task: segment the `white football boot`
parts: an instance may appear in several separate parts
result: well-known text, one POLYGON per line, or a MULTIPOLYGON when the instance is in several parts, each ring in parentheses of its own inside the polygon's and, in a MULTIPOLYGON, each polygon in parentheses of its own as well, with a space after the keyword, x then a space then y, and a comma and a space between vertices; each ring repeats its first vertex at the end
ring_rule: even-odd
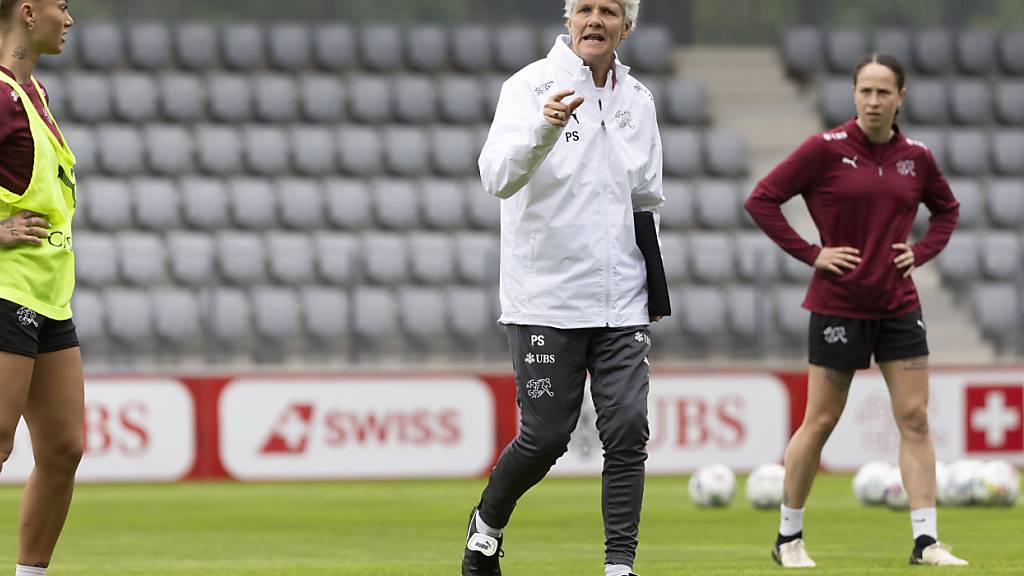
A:
POLYGON ((785 568, 804 568, 815 567, 816 563, 810 558, 805 549, 803 538, 796 539, 779 545, 773 548, 772 553, 773 559, 780 565, 785 568))
POLYGON ((957 557, 951 553, 951 548, 945 545, 940 542, 936 542, 922 550, 920 557, 912 553, 909 563, 919 565, 946 566, 966 566, 970 564, 967 561, 957 557))

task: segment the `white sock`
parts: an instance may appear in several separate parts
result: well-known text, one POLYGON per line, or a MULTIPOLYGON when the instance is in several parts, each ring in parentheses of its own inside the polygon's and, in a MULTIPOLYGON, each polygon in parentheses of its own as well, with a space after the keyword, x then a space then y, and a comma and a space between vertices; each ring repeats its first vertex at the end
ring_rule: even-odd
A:
POLYGON ((605 565, 605 576, 628 576, 631 572, 632 568, 630 566, 622 565, 612 565, 608 564, 610 565, 605 565))
POLYGON ((482 519, 478 510, 475 519, 475 523, 477 531, 489 536, 496 538, 502 537, 503 533, 503 529, 493 528, 487 525, 482 519))
POLYGON ((923 508, 911 510, 910 514, 913 537, 916 540, 919 536, 926 535, 931 537, 937 540, 937 512, 935 507, 930 508, 923 508))
POLYGON ((40 567, 26 566, 18 564, 16 568, 15 576, 45 576, 47 568, 40 567))
POLYGON ((793 509, 781 504, 780 509, 780 524, 779 533, 783 536, 791 536, 802 531, 803 527, 803 520, 805 508, 793 509))

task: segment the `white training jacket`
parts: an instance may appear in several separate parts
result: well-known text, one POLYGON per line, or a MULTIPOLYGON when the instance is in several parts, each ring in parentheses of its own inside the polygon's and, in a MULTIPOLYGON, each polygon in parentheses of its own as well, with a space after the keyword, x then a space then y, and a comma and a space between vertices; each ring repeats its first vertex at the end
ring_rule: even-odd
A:
POLYGON ((651 92, 629 74, 629 68, 616 60, 613 70, 600 99, 590 70, 570 48, 567 34, 558 37, 547 57, 523 68, 503 84, 493 123, 478 162, 485 191, 501 198, 500 323, 550 326, 555 328, 616 327, 648 324, 645 261, 635 242, 633 211, 652 211, 658 223, 658 209, 663 203, 661 141, 651 92), (570 87, 576 93, 562 101, 569 103, 579 95, 586 99, 563 129, 549 125, 542 115, 543 105, 552 94, 570 87))

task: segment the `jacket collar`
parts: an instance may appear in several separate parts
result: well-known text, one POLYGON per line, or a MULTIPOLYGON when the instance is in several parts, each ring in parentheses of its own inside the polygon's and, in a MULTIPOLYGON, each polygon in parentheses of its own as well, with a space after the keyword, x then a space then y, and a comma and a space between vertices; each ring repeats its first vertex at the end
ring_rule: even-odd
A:
MULTIPOLYGON (((570 47, 570 38, 566 33, 557 37, 547 57, 555 61, 559 68, 579 80, 585 78, 592 79, 593 75, 592 71, 570 47)), ((616 52, 610 72, 613 84, 620 82, 629 74, 630 67, 620 62, 616 52)))
POLYGON ((890 141, 884 144, 874 144, 868 138, 857 122, 857 116, 854 116, 843 125, 840 128, 845 131, 856 141, 866 146, 871 145, 880 145, 884 146, 898 143, 903 141, 904 137, 898 125, 894 122, 892 126, 893 131, 893 135, 890 141))

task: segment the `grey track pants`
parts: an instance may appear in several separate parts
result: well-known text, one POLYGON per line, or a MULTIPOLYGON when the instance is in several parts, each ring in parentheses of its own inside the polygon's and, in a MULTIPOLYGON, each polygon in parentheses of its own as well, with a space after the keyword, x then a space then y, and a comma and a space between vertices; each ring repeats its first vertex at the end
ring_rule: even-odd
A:
POLYGON ((519 498, 546 475, 557 459, 566 452, 570 437, 580 415, 587 373, 591 376, 591 392, 597 415, 597 426, 604 451, 602 482, 602 507, 605 530, 606 563, 632 565, 636 549, 645 478, 646 445, 649 437, 647 401, 649 388, 649 368, 647 359, 651 341, 647 327, 564 329, 536 326, 510 325, 508 329, 521 417, 519 434, 504 450, 491 474, 480 503, 480 516, 490 526, 505 527, 519 498))

